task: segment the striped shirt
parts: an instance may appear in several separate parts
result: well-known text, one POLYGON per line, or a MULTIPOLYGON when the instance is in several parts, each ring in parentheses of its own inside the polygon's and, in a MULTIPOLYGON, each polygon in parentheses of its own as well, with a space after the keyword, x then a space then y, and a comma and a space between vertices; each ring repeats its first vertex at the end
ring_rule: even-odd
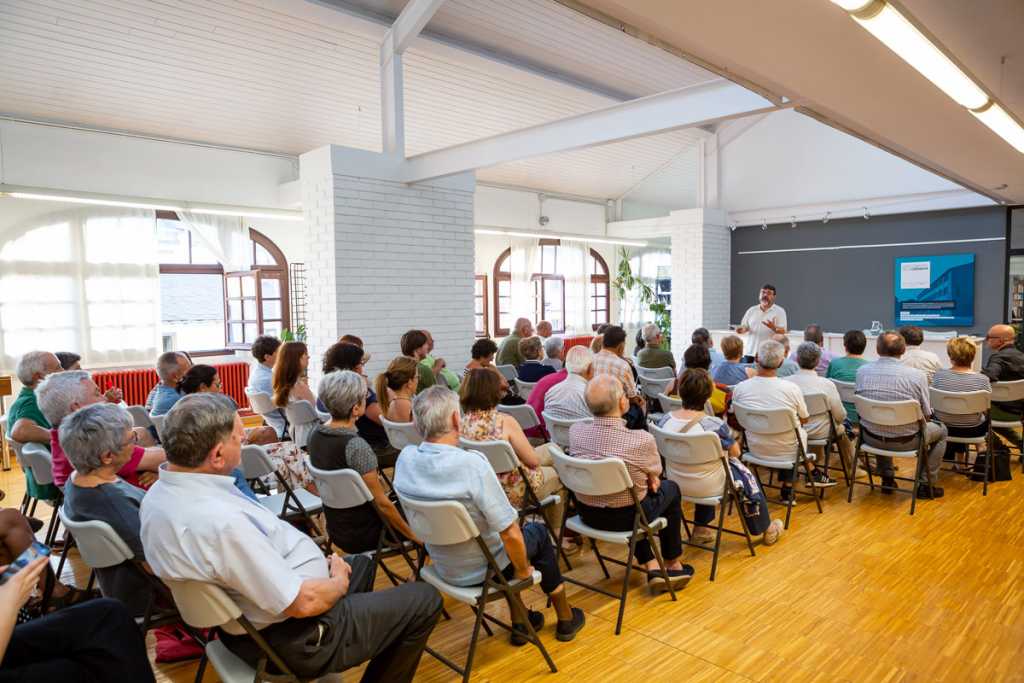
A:
MULTIPOLYGON (((991 384, 989 378, 979 373, 969 372, 970 373, 955 372, 951 369, 943 368, 935 372, 932 385, 935 389, 948 392, 958 392, 991 391, 991 384)), ((977 426, 984 422, 984 415, 980 413, 961 415, 953 415, 936 410, 935 415, 942 422, 950 426, 967 427, 977 426)))
MULTIPOLYGON (((595 417, 592 423, 576 423, 570 429, 570 451, 574 457, 592 460, 602 460, 608 458, 618 458, 624 461, 633 483, 638 500, 643 500, 647 493, 648 475, 659 476, 662 471, 661 461, 654 437, 646 431, 627 429, 621 417, 595 417)), ((610 507, 614 508, 632 506, 633 502, 628 490, 615 494, 600 496, 576 495, 581 503, 594 507, 610 507)))
MULTIPOLYGON (((864 365, 858 369, 856 377, 855 394, 869 399, 883 401, 896 401, 917 400, 926 420, 932 415, 929 397, 927 377, 923 371, 906 366, 898 359, 890 357, 881 357, 877 360, 864 365)), ((919 427, 917 423, 897 426, 883 426, 861 419, 860 424, 874 435, 886 437, 903 437, 917 434, 919 427)))
POLYGON ((630 364, 622 358, 610 351, 603 349, 593 357, 592 365, 594 376, 602 374, 609 374, 619 379, 624 388, 627 398, 632 398, 638 396, 638 392, 630 364))

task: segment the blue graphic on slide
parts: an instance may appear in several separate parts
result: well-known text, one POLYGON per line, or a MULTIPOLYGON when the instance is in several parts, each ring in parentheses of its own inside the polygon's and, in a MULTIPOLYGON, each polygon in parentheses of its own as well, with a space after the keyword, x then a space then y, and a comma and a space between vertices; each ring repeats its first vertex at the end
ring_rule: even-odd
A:
POLYGON ((974 254, 949 254, 936 256, 914 257, 900 257, 895 259, 895 320, 897 325, 915 324, 921 326, 974 326, 974 254))

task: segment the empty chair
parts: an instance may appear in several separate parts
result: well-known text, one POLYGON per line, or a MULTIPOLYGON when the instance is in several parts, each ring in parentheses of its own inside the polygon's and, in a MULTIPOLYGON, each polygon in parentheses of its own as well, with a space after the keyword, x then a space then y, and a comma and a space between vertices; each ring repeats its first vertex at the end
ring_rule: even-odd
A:
POLYGON ((404 423, 394 422, 387 419, 382 415, 380 419, 392 447, 399 450, 403 449, 406 445, 419 445, 422 441, 422 437, 416 428, 413 422, 404 423))
MULTIPOLYGON (((21 446, 19 462, 30 471, 34 482, 39 488, 39 493, 33 502, 30 515, 34 514, 35 506, 39 499, 48 503, 55 509, 63 503, 63 495, 59 488, 55 486, 52 471, 52 457, 48 448, 38 443, 28 443, 21 446)), ((44 543, 52 546, 55 542, 60 523, 59 515, 52 514, 46 532, 44 543)))
POLYGON ((149 415, 149 411, 143 406, 137 405, 127 406, 127 411, 131 416, 133 421, 134 427, 147 429, 153 425, 149 415))
POLYGON ((524 400, 528 400, 533 390, 536 386, 537 382, 526 382, 516 378, 514 381, 516 386, 518 395, 524 400))
POLYGON ((549 411, 543 411, 542 414, 547 430, 551 437, 551 441, 558 446, 565 452, 569 453, 569 431, 572 425, 578 423, 589 423, 593 421, 593 418, 584 418, 573 420, 567 420, 554 417, 549 411))
POLYGON ((833 378, 829 380, 836 386, 840 398, 847 410, 849 419, 855 424, 859 424, 859 417, 856 413, 854 402, 855 391, 856 387, 855 383, 841 381, 833 378))
MULTIPOLYGON (((947 415, 971 415, 984 414, 986 423, 989 418, 992 393, 984 390, 968 392, 949 392, 929 387, 930 403, 935 412, 947 415)), ((947 435, 947 443, 953 443, 964 444, 969 448, 974 445, 976 452, 980 452, 980 446, 987 445, 988 453, 985 458, 983 489, 983 495, 987 495, 987 488, 992 459, 991 426, 983 436, 970 437, 947 435)), ((966 466, 967 454, 965 450, 964 454, 966 466)))
POLYGON ((841 464, 841 469, 845 482, 849 487, 849 467, 842 449, 837 447, 837 439, 838 431, 841 427, 836 425, 825 394, 819 393, 804 394, 804 398, 808 411, 810 423, 827 419, 828 433, 824 438, 808 438, 808 448, 819 447, 823 449, 823 465, 826 475, 830 469, 836 469, 830 466, 829 462, 832 448, 835 444, 839 453, 841 464))
POLYGON ((504 365, 497 365, 495 366, 505 379, 512 385, 517 378, 516 366, 509 364, 504 365))
POLYGON ((250 482, 257 493, 261 491, 265 494, 257 497, 262 505, 282 519, 287 520, 301 519, 306 525, 314 539, 322 545, 328 545, 325 536, 311 516, 323 510, 323 504, 320 498, 304 489, 292 489, 286 478, 277 471, 264 448, 258 445, 247 445, 242 447, 240 467, 246 480, 250 482), (269 476, 276 478, 278 493, 270 494, 263 482, 269 476))
POLYGON ((307 444, 309 437, 315 427, 323 421, 323 417, 309 401, 303 400, 290 401, 284 409, 285 415, 290 427, 290 432, 296 445, 303 449, 307 444))
POLYGON ((532 406, 526 405, 512 405, 510 406, 498 404, 496 410, 510 415, 517 420, 524 431, 534 427, 540 426, 540 422, 532 406))

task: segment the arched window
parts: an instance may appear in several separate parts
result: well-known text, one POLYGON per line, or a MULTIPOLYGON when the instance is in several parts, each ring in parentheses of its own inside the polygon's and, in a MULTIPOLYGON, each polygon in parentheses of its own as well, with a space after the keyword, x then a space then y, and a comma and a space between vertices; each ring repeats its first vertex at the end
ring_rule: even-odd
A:
MULTIPOLYGON (((565 278, 559 268, 560 240, 541 239, 539 243, 540 255, 539 270, 531 275, 535 322, 543 319, 550 321, 556 334, 564 333, 566 316, 565 299, 565 278)), ((494 266, 494 336, 507 336, 513 322, 511 313, 512 281, 509 262, 511 251, 510 247, 500 254, 494 266)), ((589 272, 588 299, 593 330, 609 321, 609 273, 607 263, 597 251, 589 249, 591 262, 589 272)))
POLYGON ((175 212, 159 211, 157 215, 157 233, 160 256, 160 276, 163 348, 202 353, 215 353, 230 349, 247 348, 258 335, 265 334, 279 336, 290 324, 288 286, 288 265, 283 253, 268 237, 253 229, 249 229, 251 254, 249 270, 226 272, 213 254, 180 222, 175 212))

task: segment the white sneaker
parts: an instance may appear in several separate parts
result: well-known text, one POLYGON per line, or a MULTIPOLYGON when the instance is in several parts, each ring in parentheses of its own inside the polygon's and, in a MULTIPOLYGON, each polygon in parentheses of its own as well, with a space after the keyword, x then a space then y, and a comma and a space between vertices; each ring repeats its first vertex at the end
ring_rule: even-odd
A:
POLYGON ((780 519, 774 519, 767 530, 763 533, 763 541, 764 545, 771 545, 775 544, 784 532, 784 522, 780 519))

